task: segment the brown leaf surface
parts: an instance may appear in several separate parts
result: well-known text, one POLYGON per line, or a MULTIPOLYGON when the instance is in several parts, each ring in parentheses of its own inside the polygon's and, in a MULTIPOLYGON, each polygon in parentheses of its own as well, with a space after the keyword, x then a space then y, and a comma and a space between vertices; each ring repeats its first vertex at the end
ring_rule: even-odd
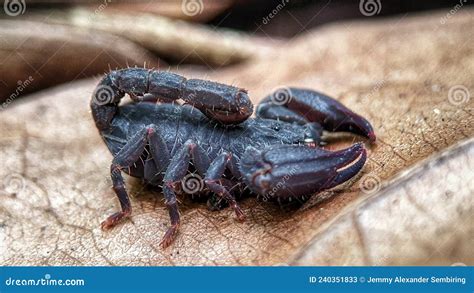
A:
POLYGON ((38 4, 47 5, 48 8, 64 8, 65 4, 88 8, 93 11, 113 10, 131 12, 144 12, 150 14, 157 14, 172 18, 181 19, 196 22, 206 22, 211 20, 231 7, 235 4, 236 0, 206 0, 189 4, 190 1, 185 2, 181 0, 151 1, 143 0, 137 0, 133 1, 127 0, 102 1, 92 0, 29 0, 27 5, 31 4, 41 8, 38 4))
MULTIPOLYGON (((84 81, 63 86, 17 102, 1 113, 2 134, 0 149, 3 165, 0 171, 3 187, 0 191, 0 256, 2 264, 83 265, 208 265, 339 264, 447 264, 452 261, 472 264, 473 221, 472 139, 438 158, 435 154, 463 140, 471 138, 474 132, 473 103, 469 96, 449 96, 450 89, 462 85, 469 93, 474 91, 472 76, 474 67, 473 36, 467 32, 474 24, 470 10, 462 9, 443 26, 439 20, 444 14, 380 21, 376 23, 347 23, 328 26, 308 33, 252 63, 215 72, 199 72, 195 69, 183 70, 188 76, 206 77, 247 87, 256 101, 279 85, 293 85, 314 88, 330 94, 372 121, 379 138, 378 144, 370 149, 368 162, 360 177, 331 192, 325 192, 296 212, 284 212, 274 205, 248 199, 241 202, 249 220, 242 224, 236 222, 230 209, 210 213, 204 205, 182 198, 182 228, 175 245, 163 251, 157 245, 168 224, 168 217, 160 194, 143 188, 138 180, 128 179, 134 212, 132 219, 108 232, 102 232, 98 225, 105 216, 118 209, 118 203, 111 189, 108 172, 111 156, 100 140, 88 110, 88 100, 97 81, 84 81), (412 167, 424 159, 429 160, 422 166, 412 167), (416 168, 409 173, 401 173, 407 168, 416 168), (371 192, 381 186, 386 186, 378 192, 371 192), (370 177, 378 184, 370 185, 370 177)), ((334 138, 338 146, 352 142, 352 138, 334 138)))
POLYGON ((159 14, 171 18, 204 23, 210 21, 234 5, 235 0, 221 0, 217 1, 213 0, 206 0, 190 4, 181 0, 169 0, 157 2, 144 1, 141 3, 137 1, 132 3, 128 2, 118 2, 110 6, 111 9, 129 12, 132 11, 137 12, 159 14))
POLYGON ((113 34, 137 43, 160 56, 174 59, 181 63, 185 60, 205 65, 220 66, 237 63, 252 58, 266 55, 273 48, 267 42, 263 42, 261 38, 248 35, 231 30, 184 22, 182 21, 148 13, 124 11, 109 9, 99 13, 82 8, 73 8, 60 10, 49 10, 42 13, 32 13, 27 18, 53 23, 73 26, 93 33, 102 32, 113 34))
POLYGON ((159 61, 144 49, 125 39, 115 36, 100 32, 90 34, 79 29, 68 26, 48 24, 30 21, 16 21, 0 19, 0 102, 16 99, 18 96, 65 82, 92 76, 105 72, 110 68, 139 65, 146 63, 156 65, 159 61))
POLYGON ((359 204, 353 204, 340 216, 322 231, 304 248, 299 251, 290 263, 296 265, 403 265, 407 264, 432 265, 474 264, 474 226, 472 217, 474 213, 473 204, 474 184, 474 139, 471 138, 452 147, 437 156, 432 156, 430 160, 405 171, 385 188, 359 204))

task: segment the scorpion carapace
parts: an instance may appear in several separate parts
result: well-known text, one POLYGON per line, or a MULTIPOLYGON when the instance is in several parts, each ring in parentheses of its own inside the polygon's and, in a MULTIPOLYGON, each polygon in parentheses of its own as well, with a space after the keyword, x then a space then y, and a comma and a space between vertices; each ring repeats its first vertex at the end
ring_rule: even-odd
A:
POLYGON ((332 132, 345 131, 364 136, 372 143, 376 138, 372 127, 367 120, 353 112, 337 101, 323 94, 308 89, 286 88, 284 100, 275 93, 263 99, 256 109, 256 118, 251 118, 253 107, 246 90, 240 88, 204 80, 188 79, 173 73, 141 68, 132 68, 109 72, 100 82, 92 97, 91 106, 93 117, 103 139, 114 157, 110 169, 113 186, 122 210, 110 216, 102 224, 103 229, 111 228, 124 218, 131 215, 131 205, 121 172, 143 179, 146 183, 162 188, 171 223, 161 242, 162 247, 168 247, 176 237, 180 223, 176 194, 191 193, 182 184, 191 171, 202 179, 203 189, 199 191, 210 195, 209 200, 222 199, 233 209, 238 220, 243 221, 245 216, 236 200, 236 194, 246 189, 259 196, 271 200, 305 200, 315 193, 331 188, 350 179, 360 171, 366 160, 366 148, 359 142, 344 150, 330 151, 318 147, 323 130, 332 132), (121 99, 127 93, 133 102, 119 106, 121 99))

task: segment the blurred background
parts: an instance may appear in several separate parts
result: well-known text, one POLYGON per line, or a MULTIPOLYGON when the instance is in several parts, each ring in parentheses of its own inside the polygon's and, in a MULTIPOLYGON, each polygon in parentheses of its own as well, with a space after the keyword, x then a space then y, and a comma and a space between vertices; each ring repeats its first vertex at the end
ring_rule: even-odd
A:
POLYGON ((205 70, 246 62, 257 56, 265 55, 273 48, 288 42, 293 38, 318 26, 343 20, 360 19, 373 20, 392 15, 400 15, 402 20, 409 13, 439 10, 449 13, 471 3, 467 1, 443 1, 373 0, 369 1, 321 0, 170 0, 157 1, 141 0, 136 1, 110 0, 95 1, 89 0, 62 1, 58 0, 5 0, 0 16, 0 103, 32 92, 58 84, 101 74, 111 69, 134 65, 168 69, 186 65, 201 66, 205 70))

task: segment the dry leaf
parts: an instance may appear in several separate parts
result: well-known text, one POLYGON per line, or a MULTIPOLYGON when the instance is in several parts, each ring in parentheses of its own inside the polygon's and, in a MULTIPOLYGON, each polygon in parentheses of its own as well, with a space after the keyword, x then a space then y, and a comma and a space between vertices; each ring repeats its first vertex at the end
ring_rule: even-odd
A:
MULTIPOLYGON (((181 205, 182 229, 174 245, 162 251, 158 244, 169 222, 161 194, 146 189, 136 180, 129 178, 127 184, 131 194, 134 213, 131 220, 107 232, 100 231, 99 222, 119 207, 112 190, 108 172, 111 156, 100 140, 88 110, 89 98, 97 81, 73 83, 18 101, 0 114, 2 127, 1 152, 3 167, 0 171, 3 185, 0 195, 0 226, 1 264, 86 265, 192 265, 355 264, 445 264, 451 260, 472 264, 472 166, 472 140, 439 157, 434 154, 473 136, 474 128, 472 93, 474 89, 472 74, 474 68, 473 35, 465 33, 474 25, 469 9, 464 9, 442 25, 439 14, 367 23, 346 23, 324 27, 293 40, 270 56, 261 57, 254 62, 215 72, 199 72, 193 69, 183 70, 188 76, 211 78, 247 87, 256 101, 279 85, 293 85, 314 88, 332 95, 373 122, 379 141, 369 152, 369 161, 359 178, 333 191, 324 193, 298 211, 285 212, 275 205, 250 198, 243 201, 242 206, 249 219, 244 223, 237 223, 230 208, 217 212, 209 212, 204 205, 184 198, 181 205), (397 180, 393 178, 429 157, 427 163, 397 180), (448 229, 454 225, 462 230, 448 229), (388 185, 377 192, 372 190, 388 185)), ((338 146, 352 142, 351 138, 338 138, 338 146)))
POLYGON ((90 34, 82 30, 67 26, 47 24, 39 22, 23 21, 0 20, 0 102, 7 101, 7 105, 19 96, 65 82, 104 73, 111 68, 147 64, 158 65, 158 59, 149 54, 146 50, 126 40, 119 37, 100 32, 90 34))
POLYGON ((28 0, 28 9, 31 4, 34 8, 48 5, 48 8, 60 8, 66 5, 74 5, 88 8, 93 11, 101 12, 105 10, 114 10, 128 12, 142 12, 162 15, 167 17, 181 19, 196 22, 206 22, 211 20, 227 9, 234 5, 235 0, 221 0, 217 1, 213 0, 185 0, 172 0, 160 1, 136 0, 132 1, 128 0, 108 0, 104 1, 90 0, 28 0))
POLYGON ((298 252, 290 263, 296 265, 403 265, 407 264, 432 265, 474 264, 474 223, 472 217, 474 213, 473 205, 474 185, 474 138, 458 144, 420 164, 403 172, 386 187, 376 193, 377 181, 373 178, 373 195, 361 203, 352 205, 335 220, 298 252))
POLYGON ((234 5, 235 0, 221 0, 217 1, 213 0, 190 1, 176 0, 169 0, 165 1, 160 1, 159 3, 155 3, 147 1, 130 3, 118 3, 110 7, 118 11, 128 12, 132 11, 135 12, 159 14, 160 15, 175 19, 180 19, 195 22, 200 22, 204 23, 210 21, 234 5))
POLYGON ((275 45, 263 42, 262 39, 234 31, 220 28, 218 29, 207 26, 184 22, 157 15, 135 12, 127 12, 112 10, 105 10, 100 13, 81 8, 74 8, 67 10, 49 10, 44 13, 29 14, 29 18, 52 23, 71 25, 94 33, 100 31, 117 35, 132 41, 163 57, 173 58, 181 64, 184 60, 207 65, 218 66, 228 65, 268 54, 272 49, 270 45, 275 45))

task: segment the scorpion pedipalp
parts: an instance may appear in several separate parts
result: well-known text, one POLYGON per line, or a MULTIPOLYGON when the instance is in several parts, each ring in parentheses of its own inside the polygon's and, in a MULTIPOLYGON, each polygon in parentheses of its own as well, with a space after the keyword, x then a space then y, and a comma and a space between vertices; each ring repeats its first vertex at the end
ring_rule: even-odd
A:
POLYGON ((273 119, 278 119, 290 122, 305 123, 301 121, 311 122, 315 122, 321 125, 325 131, 338 132, 345 131, 364 136, 371 142, 375 142, 376 138, 374 131, 370 123, 366 119, 352 111, 338 101, 324 94, 311 90, 295 88, 287 88, 287 98, 281 102, 275 102, 274 93, 264 98, 257 108, 256 113, 258 117, 273 119))
POLYGON ((305 146, 289 145, 280 145, 272 146, 260 151, 249 150, 241 157, 241 171, 244 175, 246 184, 256 193, 269 198, 302 197, 314 194, 336 186, 348 180, 358 173, 365 163, 366 159, 366 151, 362 143, 357 143, 346 149, 335 151, 329 151, 319 148, 313 148, 305 146))

